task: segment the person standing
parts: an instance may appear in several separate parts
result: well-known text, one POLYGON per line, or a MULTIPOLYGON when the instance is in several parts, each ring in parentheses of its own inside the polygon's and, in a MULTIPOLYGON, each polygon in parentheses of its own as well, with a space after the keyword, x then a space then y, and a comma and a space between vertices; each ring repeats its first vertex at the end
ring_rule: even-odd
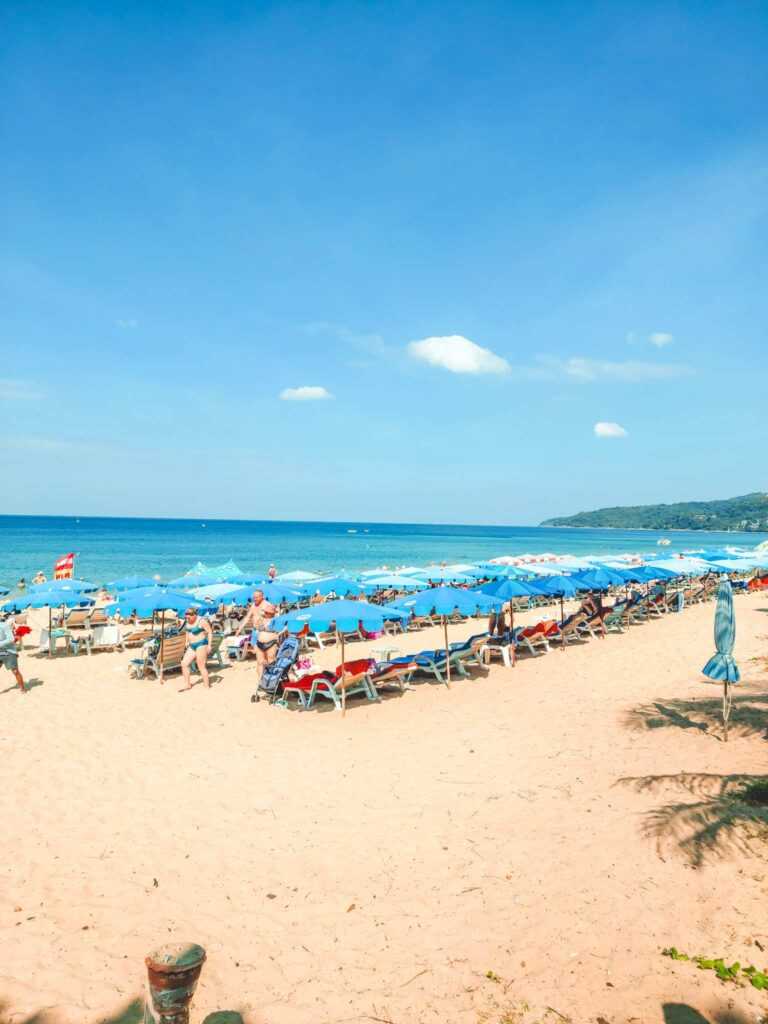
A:
POLYGON ((275 580, 277 575, 277 570, 275 564, 271 563, 268 570, 268 577, 271 582, 275 580))
POLYGON ((187 647, 181 662, 181 669, 185 684, 185 689, 191 688, 191 677, 190 672, 192 664, 196 664, 205 685, 210 688, 211 684, 207 668, 207 660, 212 642, 212 630, 209 622, 204 617, 199 616, 195 608, 189 608, 185 613, 185 623, 184 628, 187 640, 187 647))
POLYGON ((16 682, 22 693, 26 692, 25 683, 18 667, 18 655, 12 620, 8 619, 0 622, 0 664, 7 669, 14 675, 16 682))
POLYGON ((272 622, 277 612, 275 606, 265 599, 263 591, 255 590, 252 596, 252 601, 245 616, 238 627, 235 635, 240 635, 247 627, 252 630, 251 644, 255 650, 258 664, 261 669, 273 660, 279 636, 271 630, 272 622))

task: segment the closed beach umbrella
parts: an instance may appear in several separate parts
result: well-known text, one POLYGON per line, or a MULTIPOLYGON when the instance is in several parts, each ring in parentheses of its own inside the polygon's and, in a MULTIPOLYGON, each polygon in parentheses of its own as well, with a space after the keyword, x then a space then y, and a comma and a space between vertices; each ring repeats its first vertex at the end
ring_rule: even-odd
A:
POLYGON ((723 682, 723 712, 724 740, 728 740, 728 722, 732 705, 731 686, 740 681, 740 673, 733 655, 736 634, 732 587, 730 581, 726 580, 719 584, 716 607, 714 629, 716 652, 703 668, 702 673, 711 679, 723 682))

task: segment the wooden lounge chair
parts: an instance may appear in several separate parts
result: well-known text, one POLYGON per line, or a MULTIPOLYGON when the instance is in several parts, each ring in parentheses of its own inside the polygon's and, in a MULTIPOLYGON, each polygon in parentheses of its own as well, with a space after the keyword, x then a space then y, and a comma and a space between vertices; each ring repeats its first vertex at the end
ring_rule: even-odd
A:
POLYGON ((79 608, 74 608, 68 614, 64 622, 64 628, 68 630, 79 629, 85 630, 89 625, 88 621, 93 609, 87 608, 83 609, 79 608))
POLYGON ((108 625, 110 620, 104 608, 94 608, 88 618, 88 625, 91 629, 97 626, 108 625))
POLYGON ((151 628, 137 628, 122 636, 123 647, 134 647, 139 646, 151 639, 155 634, 151 628))
POLYGON ((144 675, 151 671, 162 683, 166 672, 180 669, 182 660, 187 647, 185 634, 179 634, 170 637, 166 637, 158 647, 157 651, 148 651, 145 659, 138 659, 131 663, 139 670, 139 674, 144 675))

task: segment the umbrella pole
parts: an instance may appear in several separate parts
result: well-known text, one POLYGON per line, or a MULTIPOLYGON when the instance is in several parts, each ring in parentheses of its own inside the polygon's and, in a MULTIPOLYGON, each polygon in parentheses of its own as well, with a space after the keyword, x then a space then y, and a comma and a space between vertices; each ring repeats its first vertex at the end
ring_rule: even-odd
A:
POLYGON ((450 652, 448 638, 447 616, 443 615, 444 634, 446 655, 446 669, 447 685, 450 686, 451 675, 450 658, 450 652))
POLYGON ((161 633, 159 649, 160 675, 160 683, 164 684, 163 661, 164 622, 164 608, 161 612, 161 633))
POLYGON ((564 597, 562 593, 560 596, 561 624, 561 627, 564 622, 564 597))
POLYGON ((52 647, 53 643, 52 630, 52 610, 49 604, 49 643, 48 658, 52 657, 52 647))
POLYGON ((342 690, 342 717, 344 717, 346 712, 346 697, 345 674, 345 643, 343 630, 339 634, 341 646, 341 668, 340 679, 342 690))
POLYGON ((730 684, 727 678, 724 682, 723 699, 723 715, 724 737, 724 742, 728 742, 728 725, 731 707, 730 702, 730 684))

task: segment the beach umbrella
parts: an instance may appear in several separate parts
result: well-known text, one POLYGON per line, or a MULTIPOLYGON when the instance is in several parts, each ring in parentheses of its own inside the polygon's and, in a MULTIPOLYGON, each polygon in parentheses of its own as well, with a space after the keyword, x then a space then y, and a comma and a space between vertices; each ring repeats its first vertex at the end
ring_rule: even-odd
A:
POLYGON ((255 585, 236 588, 227 594, 227 603, 242 606, 248 605, 251 601, 254 592, 258 590, 262 592, 266 600, 275 605, 286 604, 297 604, 301 595, 298 589, 274 583, 259 583, 255 585))
POLYGON ((449 649, 447 617, 456 612, 468 616, 481 611, 487 612, 501 608, 504 603, 502 599, 479 590, 464 590, 451 587, 441 587, 427 590, 400 602, 401 607, 409 607, 418 615, 435 613, 441 615, 443 624, 446 656, 446 677, 449 684, 451 678, 449 649))
POLYGON ((178 590, 188 590, 195 589, 199 587, 212 585, 220 582, 219 576, 213 571, 207 571, 198 573, 189 573, 170 581, 166 586, 178 590))
POLYGON ((500 579, 480 586, 480 591, 491 596, 510 603, 510 633, 514 628, 514 610, 511 602, 514 598, 536 596, 541 592, 527 583, 514 579, 500 579))
POLYGON ((243 589, 237 585, 230 583, 217 583, 195 588, 189 592, 192 597, 200 601, 222 603, 222 599, 228 598, 231 594, 243 589))
POLYGON ((133 575, 114 580, 104 585, 105 589, 112 592, 116 592, 164 585, 151 578, 133 575))
POLYGON ((53 580, 38 584, 33 584, 27 587, 27 593, 31 595, 44 593, 52 591, 61 592, 65 591, 70 592, 80 592, 84 593, 96 591, 100 588, 97 584, 75 579, 63 579, 59 580, 53 580))
MULTIPOLYGON (((564 621, 564 599, 566 596, 570 598, 575 597, 582 587, 576 582, 576 576, 571 576, 561 575, 559 576, 551 576, 537 582, 539 587, 547 593, 559 598, 561 614, 561 625, 564 621)), ((567 645, 563 643, 563 651, 567 645)))
MULTIPOLYGON (((407 613, 387 605, 379 606, 363 601, 333 600, 310 608, 298 609, 273 619, 272 629, 277 632, 287 630, 292 633, 300 633, 307 627, 316 632, 325 632, 335 627, 341 646, 341 662, 343 679, 345 659, 345 646, 344 633, 358 629, 360 625, 368 632, 377 632, 383 629, 385 621, 407 619, 407 613)), ((345 688, 342 686, 342 712, 345 713, 345 688)))
POLYGON ((116 602, 108 607, 112 610, 118 610, 123 617, 128 618, 135 613, 141 618, 152 618, 154 624, 155 615, 160 612, 161 622, 160 645, 159 653, 162 658, 164 638, 164 617, 167 610, 182 614, 189 608, 194 607, 203 612, 202 602, 188 594, 168 588, 155 587, 123 591, 116 602))
POLYGON ((368 584, 357 581, 341 576, 333 576, 310 581, 298 587, 299 593, 304 596, 311 596, 316 593, 324 596, 335 594, 339 596, 358 595, 366 592, 368 584))
POLYGON ((267 577, 263 574, 242 572, 243 571, 227 575, 227 578, 221 582, 236 584, 239 586, 251 586, 263 583, 267 581, 267 577))
POLYGON ((400 574, 394 574, 371 577, 365 577, 364 583, 366 587, 370 587, 376 589, 393 589, 403 591, 407 590, 420 589, 423 587, 423 583, 414 577, 400 574))
POLYGON ((714 624, 714 632, 716 652, 703 668, 702 673, 711 679, 723 682, 723 713, 724 739, 728 740, 728 722, 730 715, 732 702, 731 687, 740 680, 740 673, 733 656, 735 641, 735 618, 732 587, 730 581, 726 580, 719 584, 714 624))
POLYGON ((52 607, 62 607, 62 614, 65 607, 88 607, 94 604, 93 599, 85 596, 81 590, 62 589, 58 590, 49 588, 36 594, 29 595, 27 606, 38 609, 47 607, 49 612, 49 628, 48 657, 52 656, 51 636, 52 632, 52 607))
POLYGON ((300 570, 279 574, 276 578, 277 582, 287 584, 300 583, 304 583, 321 578, 319 574, 300 570))

